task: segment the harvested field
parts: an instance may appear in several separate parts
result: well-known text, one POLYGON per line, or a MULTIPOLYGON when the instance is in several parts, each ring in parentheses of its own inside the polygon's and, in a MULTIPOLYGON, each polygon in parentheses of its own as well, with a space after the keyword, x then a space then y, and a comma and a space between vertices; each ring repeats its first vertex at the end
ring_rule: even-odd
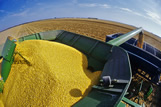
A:
MULTIPOLYGON (((2 32, 0 32, 0 45, 5 42, 5 41, 8 36, 12 36, 16 38, 27 35, 35 33, 53 30, 64 30, 76 33, 87 36, 95 38, 102 41, 105 41, 106 34, 107 35, 115 33, 126 33, 134 29, 135 29, 135 27, 123 24, 113 22, 109 21, 100 20, 94 19, 82 19, 76 18, 78 19, 72 18, 74 19, 52 19, 39 21, 23 24, 9 29, 2 32)), ((159 102, 161 99, 161 97, 159 96, 161 92, 161 88, 159 88, 154 85, 154 90, 153 92, 145 102, 146 106, 161 106, 159 102)), ((154 35, 148 32, 144 31, 145 38, 144 36, 144 38, 145 42, 147 42, 160 50, 161 50, 161 38, 154 35)), ((140 84, 140 82, 142 79, 141 77, 135 76, 133 80, 133 84, 140 84)), ((145 89, 147 89, 146 84, 148 87, 149 81, 148 83, 145 79, 144 81, 145 86, 144 84, 145 89)), ((145 92, 144 89, 140 92, 139 96, 142 98, 142 94, 145 92)), ((136 94, 133 98, 132 96, 132 100, 138 95, 136 94)), ((142 101, 139 103, 142 104, 142 101)))
MULTIPOLYGON (((93 19, 77 19, 72 18, 74 19, 52 19, 39 21, 23 24, 9 29, 2 32, 0 32, 0 44, 5 42, 7 36, 19 37, 35 33, 47 31, 52 30, 64 30, 80 34, 98 39, 103 41, 105 40, 105 36, 110 34, 117 33, 126 33, 136 28, 128 25, 127 25, 114 22, 101 20, 93 19)), ((145 31, 144 34, 145 35, 145 39, 144 40, 155 47, 161 50, 161 38, 157 37, 152 34, 145 31)))

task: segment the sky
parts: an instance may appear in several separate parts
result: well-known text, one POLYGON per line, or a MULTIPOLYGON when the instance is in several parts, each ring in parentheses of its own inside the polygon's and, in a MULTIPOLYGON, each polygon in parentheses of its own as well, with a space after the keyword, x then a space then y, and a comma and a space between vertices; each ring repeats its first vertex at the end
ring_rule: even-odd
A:
POLYGON ((142 27, 146 30, 161 37, 161 7, 160 9, 161 4, 161 0, 0 0, 0 31, 16 25, 32 21, 53 18, 58 17, 56 18, 69 17, 79 17, 86 18, 91 17, 100 19, 113 21, 122 23, 130 25, 137 27, 142 27))

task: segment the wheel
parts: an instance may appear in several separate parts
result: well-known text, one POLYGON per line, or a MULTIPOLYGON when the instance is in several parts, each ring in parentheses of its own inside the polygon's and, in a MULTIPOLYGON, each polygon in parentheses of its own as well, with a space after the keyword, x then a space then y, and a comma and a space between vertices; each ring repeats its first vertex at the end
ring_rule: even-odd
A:
POLYGON ((110 76, 104 76, 102 77, 103 83, 104 86, 108 86, 111 85, 111 80, 110 76))

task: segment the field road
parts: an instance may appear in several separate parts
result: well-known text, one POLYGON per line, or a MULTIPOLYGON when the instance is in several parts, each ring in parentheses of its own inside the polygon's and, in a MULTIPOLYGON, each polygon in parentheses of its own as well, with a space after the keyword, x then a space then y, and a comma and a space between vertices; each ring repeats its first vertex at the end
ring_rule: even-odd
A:
MULTIPOLYGON (((110 21, 101 20, 95 19, 88 19, 82 18, 84 19, 78 18, 63 18, 61 19, 52 19, 37 21, 24 24, 13 27, 4 31, 0 32, 0 44, 4 43, 6 39, 8 36, 12 36, 16 38, 27 35, 35 33, 53 30, 64 30, 76 33, 87 36, 91 37, 104 41, 106 36, 107 35, 115 33, 126 33, 134 29, 135 29, 135 27, 128 25, 123 24, 110 21)), ((154 35, 146 31, 144 31, 145 39, 144 37, 145 42, 147 42, 160 50, 161 50, 161 38, 154 35)))

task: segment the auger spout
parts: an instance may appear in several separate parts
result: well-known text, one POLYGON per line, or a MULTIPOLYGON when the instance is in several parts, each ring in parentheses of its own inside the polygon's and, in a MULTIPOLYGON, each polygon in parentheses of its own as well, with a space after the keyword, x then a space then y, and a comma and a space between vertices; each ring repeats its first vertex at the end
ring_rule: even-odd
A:
POLYGON ((108 42, 106 43, 116 46, 118 46, 122 44, 136 35, 143 32, 141 31, 143 30, 140 26, 140 28, 138 28, 132 31, 118 37, 112 40, 111 40, 108 42))

